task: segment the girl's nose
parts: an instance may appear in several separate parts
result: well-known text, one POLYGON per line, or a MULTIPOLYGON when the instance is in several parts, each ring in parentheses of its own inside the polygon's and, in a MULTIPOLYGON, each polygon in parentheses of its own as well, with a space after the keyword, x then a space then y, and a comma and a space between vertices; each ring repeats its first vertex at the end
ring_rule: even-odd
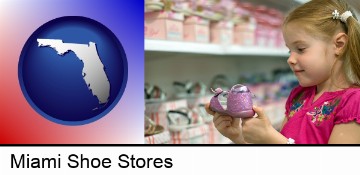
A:
POLYGON ((294 54, 292 53, 290 53, 290 55, 287 61, 288 64, 291 65, 295 65, 297 62, 294 54))

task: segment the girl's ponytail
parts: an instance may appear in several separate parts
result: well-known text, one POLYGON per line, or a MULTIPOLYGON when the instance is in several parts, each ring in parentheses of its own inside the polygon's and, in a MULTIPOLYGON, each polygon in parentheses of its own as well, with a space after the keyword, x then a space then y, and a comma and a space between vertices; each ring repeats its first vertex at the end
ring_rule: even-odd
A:
POLYGON ((347 73, 348 79, 353 83, 357 85, 360 85, 360 25, 356 18, 354 17, 349 17, 346 22, 347 32, 348 38, 348 42, 343 55, 345 60, 344 69, 347 73))

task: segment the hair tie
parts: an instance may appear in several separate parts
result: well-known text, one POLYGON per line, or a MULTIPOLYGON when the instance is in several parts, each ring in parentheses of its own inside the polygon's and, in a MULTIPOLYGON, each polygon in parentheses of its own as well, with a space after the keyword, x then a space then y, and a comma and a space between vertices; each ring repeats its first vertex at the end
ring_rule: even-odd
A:
POLYGON ((345 12, 340 16, 340 20, 345 23, 346 23, 346 22, 348 18, 348 17, 352 16, 352 15, 351 11, 347 11, 345 12))
POLYGON ((340 15, 338 11, 336 10, 335 9, 332 13, 333 17, 333 19, 339 19, 344 23, 346 23, 347 19, 349 18, 347 17, 353 16, 351 12, 352 11, 346 11, 340 15))

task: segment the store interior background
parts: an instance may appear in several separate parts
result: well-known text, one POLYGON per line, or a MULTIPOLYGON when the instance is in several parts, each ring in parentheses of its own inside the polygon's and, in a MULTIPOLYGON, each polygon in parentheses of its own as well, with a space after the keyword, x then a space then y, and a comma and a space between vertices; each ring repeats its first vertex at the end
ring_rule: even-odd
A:
MULTIPOLYGON (((233 23, 232 42, 226 41, 212 42, 211 30, 209 26, 209 41, 189 41, 184 39, 154 38, 145 33, 145 131, 152 131, 145 134, 145 143, 150 144, 224 144, 228 144, 232 142, 221 135, 214 127, 210 117, 203 110, 203 104, 209 101, 214 94, 209 90, 220 83, 214 83, 214 78, 218 75, 218 82, 228 81, 220 85, 232 86, 239 83, 247 85, 255 95, 253 99, 254 103, 264 108, 275 128, 279 130, 284 116, 286 98, 292 87, 297 85, 296 77, 292 73, 286 61, 289 55, 288 50, 283 43, 278 44, 277 40, 281 40, 281 36, 277 36, 272 43, 256 41, 259 34, 255 34, 257 25, 254 30, 254 44, 234 43, 235 28, 237 24, 233 23), (200 83, 205 90, 205 94, 195 93, 194 88, 190 93, 185 92, 187 87, 175 86, 174 81, 186 84, 191 88, 200 83), (181 111, 191 115, 190 124, 186 126, 180 114, 169 113, 169 111, 181 111), (158 96, 154 98, 146 95, 154 92, 163 93, 164 97, 158 96), (171 121, 176 118, 177 122, 171 121), (161 91, 156 91, 157 87, 161 91), (148 129, 151 124, 152 128, 148 129)), ((252 3, 251 10, 245 8, 245 12, 255 18, 256 9, 263 7, 276 10, 281 18, 292 9, 307 1, 299 0, 233 0, 238 4, 252 3)), ((145 28, 155 19, 149 19, 146 13, 154 13, 153 10, 146 11, 147 5, 157 0, 145 0, 145 28)), ((265 31, 259 35, 270 33, 275 28, 281 35, 281 26, 276 24, 268 28, 264 27, 265 31)), ((360 1, 354 0, 347 0, 355 10, 360 9, 360 1)), ((158 1, 164 3, 166 8, 167 1, 158 1)), ((206 3, 208 1, 200 1, 206 3)))

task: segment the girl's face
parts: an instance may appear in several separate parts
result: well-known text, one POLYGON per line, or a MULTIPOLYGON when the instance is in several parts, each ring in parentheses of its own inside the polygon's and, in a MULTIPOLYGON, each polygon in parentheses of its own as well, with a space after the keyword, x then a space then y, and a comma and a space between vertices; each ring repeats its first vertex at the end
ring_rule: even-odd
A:
POLYGON ((286 45, 289 49, 290 56, 287 61, 290 67, 296 76, 301 86, 306 87, 323 84, 330 81, 331 70, 335 59, 335 53, 333 45, 329 41, 328 43, 318 38, 315 38, 310 35, 304 30, 302 29, 302 25, 294 22, 290 22, 284 27, 283 32, 284 38, 286 45))

